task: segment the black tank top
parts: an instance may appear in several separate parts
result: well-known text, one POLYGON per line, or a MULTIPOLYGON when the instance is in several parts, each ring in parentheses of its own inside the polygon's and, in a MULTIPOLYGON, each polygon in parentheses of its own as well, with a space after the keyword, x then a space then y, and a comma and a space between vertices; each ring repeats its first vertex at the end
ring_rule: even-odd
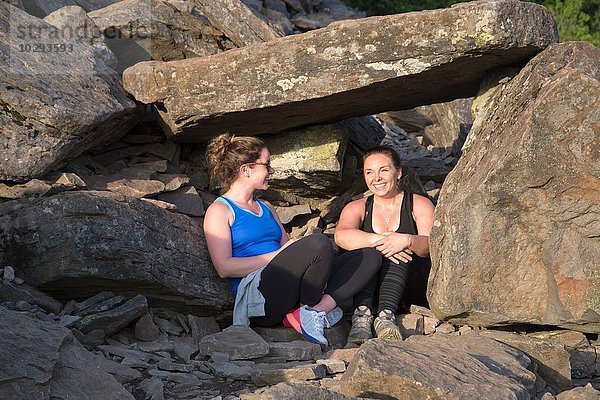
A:
MULTIPOLYGON (((418 229, 412 215, 413 207, 413 194, 404 190, 404 193, 401 205, 400 216, 400 223, 396 233, 404 233, 414 235, 418 235, 418 229)), ((360 229, 364 231, 364 232, 375 233, 372 226, 373 202, 373 195, 370 195, 367 199, 365 205, 365 214, 360 229)))
MULTIPOLYGON (((429 306, 426 295, 429 274, 431 267, 431 261, 429 257, 423 258, 416 254, 412 254, 413 259, 410 263, 408 282, 406 289, 399 306, 399 313, 407 313, 411 304, 422 306, 428 308, 429 306)), ((396 232, 414 235, 418 235, 418 231, 415 220, 412 215, 413 207, 413 194, 405 190, 401 205, 400 218, 400 223, 396 232)), ((373 202, 373 194, 367 198, 365 205, 365 214, 360 229, 366 232, 374 233, 372 226, 373 202)), ((384 258, 381 270, 383 272, 392 265, 390 259, 384 258)))

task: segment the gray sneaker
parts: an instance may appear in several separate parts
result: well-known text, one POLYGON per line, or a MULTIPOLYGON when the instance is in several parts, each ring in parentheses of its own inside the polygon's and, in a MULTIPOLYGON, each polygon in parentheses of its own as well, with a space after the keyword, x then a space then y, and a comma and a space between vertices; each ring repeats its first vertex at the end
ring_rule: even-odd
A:
POLYGON ((326 314, 326 328, 330 328, 332 327, 340 321, 343 315, 343 311, 339 307, 335 307, 334 309, 327 313, 326 314))
POLYGON ((349 333, 347 341, 359 345, 363 343, 367 340, 373 338, 372 332, 373 316, 370 309, 363 304, 355 309, 352 318, 352 326, 349 333))
POLYGON ((329 324, 325 312, 313 309, 306 305, 305 305, 285 315, 290 325, 299 333, 310 341, 327 346, 328 342, 324 335, 324 329, 329 324))
POLYGON ((376 337, 379 338, 399 340, 403 340, 403 338, 399 328, 396 323, 395 318, 395 314, 390 310, 382 310, 374 320, 374 326, 376 337))

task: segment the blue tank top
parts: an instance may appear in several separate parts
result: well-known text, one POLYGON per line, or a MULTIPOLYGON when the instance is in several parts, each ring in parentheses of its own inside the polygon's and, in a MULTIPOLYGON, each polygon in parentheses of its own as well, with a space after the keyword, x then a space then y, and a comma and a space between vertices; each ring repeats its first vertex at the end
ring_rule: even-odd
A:
MULTIPOLYGON (((272 214, 270 208, 260 200, 256 200, 260 208, 259 215, 253 212, 238 206, 232 201, 223 196, 219 196, 216 200, 228 205, 233 215, 233 222, 231 226, 232 252, 232 257, 247 257, 259 255, 275 251, 281 247, 280 242, 282 238, 281 228, 272 214)), ((228 278, 234 295, 236 294, 238 285, 242 278, 228 278)))

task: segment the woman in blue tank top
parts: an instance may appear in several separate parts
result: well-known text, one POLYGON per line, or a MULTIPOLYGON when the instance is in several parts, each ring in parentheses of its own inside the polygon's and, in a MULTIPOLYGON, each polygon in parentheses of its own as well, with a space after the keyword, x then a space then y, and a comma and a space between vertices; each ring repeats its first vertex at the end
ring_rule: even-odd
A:
POLYGON ((273 170, 270 164, 270 153, 261 139, 254 137, 239 137, 228 134, 223 134, 211 140, 206 151, 211 178, 221 184, 224 193, 207 209, 204 221, 204 231, 209 252, 215 268, 220 277, 229 279, 235 297, 234 324, 252 324, 260 326, 272 326, 281 322, 295 329, 309 340, 327 345, 323 329, 336 323, 343 315, 337 304, 351 297, 370 281, 377 271, 381 262, 381 257, 375 249, 363 249, 353 255, 335 261, 332 242, 322 234, 311 235, 298 240, 290 240, 274 209, 268 202, 259 200, 255 196, 255 191, 267 189, 273 170))

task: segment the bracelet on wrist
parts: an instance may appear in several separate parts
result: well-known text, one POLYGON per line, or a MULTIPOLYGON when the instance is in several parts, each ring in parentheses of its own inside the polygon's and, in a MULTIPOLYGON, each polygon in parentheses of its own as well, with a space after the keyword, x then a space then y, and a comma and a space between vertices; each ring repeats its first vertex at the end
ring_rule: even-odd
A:
POLYGON ((408 235, 408 244, 407 249, 411 249, 410 248, 412 245, 412 236, 410 234, 406 234, 408 235))

